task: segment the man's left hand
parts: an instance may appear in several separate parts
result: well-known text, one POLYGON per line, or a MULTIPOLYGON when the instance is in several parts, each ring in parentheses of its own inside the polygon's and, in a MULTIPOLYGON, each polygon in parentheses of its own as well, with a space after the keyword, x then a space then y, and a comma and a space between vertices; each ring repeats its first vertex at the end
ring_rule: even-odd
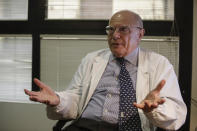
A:
POLYGON ((140 104, 134 103, 134 106, 138 108, 143 110, 145 112, 149 112, 153 110, 153 109, 158 107, 158 105, 163 104, 165 101, 165 99, 164 99, 159 96, 160 94, 161 89, 163 88, 165 84, 165 80, 162 80, 154 90, 152 90, 140 104))

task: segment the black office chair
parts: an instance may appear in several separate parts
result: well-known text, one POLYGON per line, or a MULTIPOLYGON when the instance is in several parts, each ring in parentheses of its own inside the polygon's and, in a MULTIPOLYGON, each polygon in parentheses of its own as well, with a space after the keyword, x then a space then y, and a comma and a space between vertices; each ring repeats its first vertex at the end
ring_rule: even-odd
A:
POLYGON ((66 123, 67 122, 69 121, 67 120, 59 120, 53 127, 53 131, 61 131, 61 130, 66 123))
MULTIPOLYGON (((70 120, 59 120, 53 127, 53 131, 63 131, 61 130, 66 123, 67 122, 70 120)), ((159 128, 157 128, 157 131, 166 131, 166 130, 159 128)))

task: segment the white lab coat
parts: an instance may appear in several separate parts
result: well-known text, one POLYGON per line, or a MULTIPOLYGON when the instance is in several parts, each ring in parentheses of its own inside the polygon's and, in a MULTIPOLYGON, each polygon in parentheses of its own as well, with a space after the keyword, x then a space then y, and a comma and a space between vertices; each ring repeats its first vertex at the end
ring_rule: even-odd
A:
MULTIPOLYGON (((175 130, 181 127, 181 126, 185 121, 187 110, 186 106, 182 98, 177 80, 173 67, 166 58, 158 54, 140 49, 139 48, 138 66, 136 90, 137 103, 139 103, 146 97, 148 93, 152 90, 159 84, 162 79, 166 80, 164 87, 160 92, 160 96, 165 98, 166 102, 155 109, 151 112, 145 113, 140 109, 138 109, 141 121, 143 131, 151 131, 155 130, 155 126, 163 128, 170 130, 175 130)), ((103 49, 89 54, 83 59, 68 88, 62 92, 57 92, 60 98, 60 104, 56 107, 47 107, 47 116, 51 119, 76 119, 80 117, 83 111, 87 105, 96 88, 99 81, 107 65, 111 51, 108 49, 103 49)), ((65 126, 71 125, 73 121, 67 122, 65 126)))

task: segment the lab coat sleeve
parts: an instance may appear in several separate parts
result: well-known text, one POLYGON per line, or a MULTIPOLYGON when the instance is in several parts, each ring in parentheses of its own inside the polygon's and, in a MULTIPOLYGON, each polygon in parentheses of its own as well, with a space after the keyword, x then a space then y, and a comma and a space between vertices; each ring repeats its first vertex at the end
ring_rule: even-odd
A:
POLYGON ((155 67, 154 72, 152 78, 152 85, 153 89, 158 85, 161 80, 165 80, 166 82, 160 93, 160 97, 162 97, 166 100, 164 104, 160 105, 152 111, 144 114, 147 116, 151 123, 158 127, 160 127, 169 130, 176 130, 180 128, 184 123, 186 118, 187 110, 186 106, 183 100, 181 95, 179 86, 176 75, 174 71, 173 67, 165 57, 162 57, 159 61, 157 66, 155 67))

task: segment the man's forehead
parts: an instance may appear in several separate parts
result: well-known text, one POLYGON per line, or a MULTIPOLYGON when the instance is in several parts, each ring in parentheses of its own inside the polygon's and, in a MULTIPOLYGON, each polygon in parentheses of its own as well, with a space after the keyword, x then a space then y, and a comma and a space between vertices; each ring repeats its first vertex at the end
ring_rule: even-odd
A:
POLYGON ((128 19, 111 19, 109 23, 109 25, 114 26, 130 26, 134 24, 135 24, 135 22, 128 19))
POLYGON ((121 13, 117 13, 119 14, 115 14, 114 17, 113 15, 109 22, 110 25, 131 25, 136 24, 136 20, 133 16, 132 14, 121 13))

